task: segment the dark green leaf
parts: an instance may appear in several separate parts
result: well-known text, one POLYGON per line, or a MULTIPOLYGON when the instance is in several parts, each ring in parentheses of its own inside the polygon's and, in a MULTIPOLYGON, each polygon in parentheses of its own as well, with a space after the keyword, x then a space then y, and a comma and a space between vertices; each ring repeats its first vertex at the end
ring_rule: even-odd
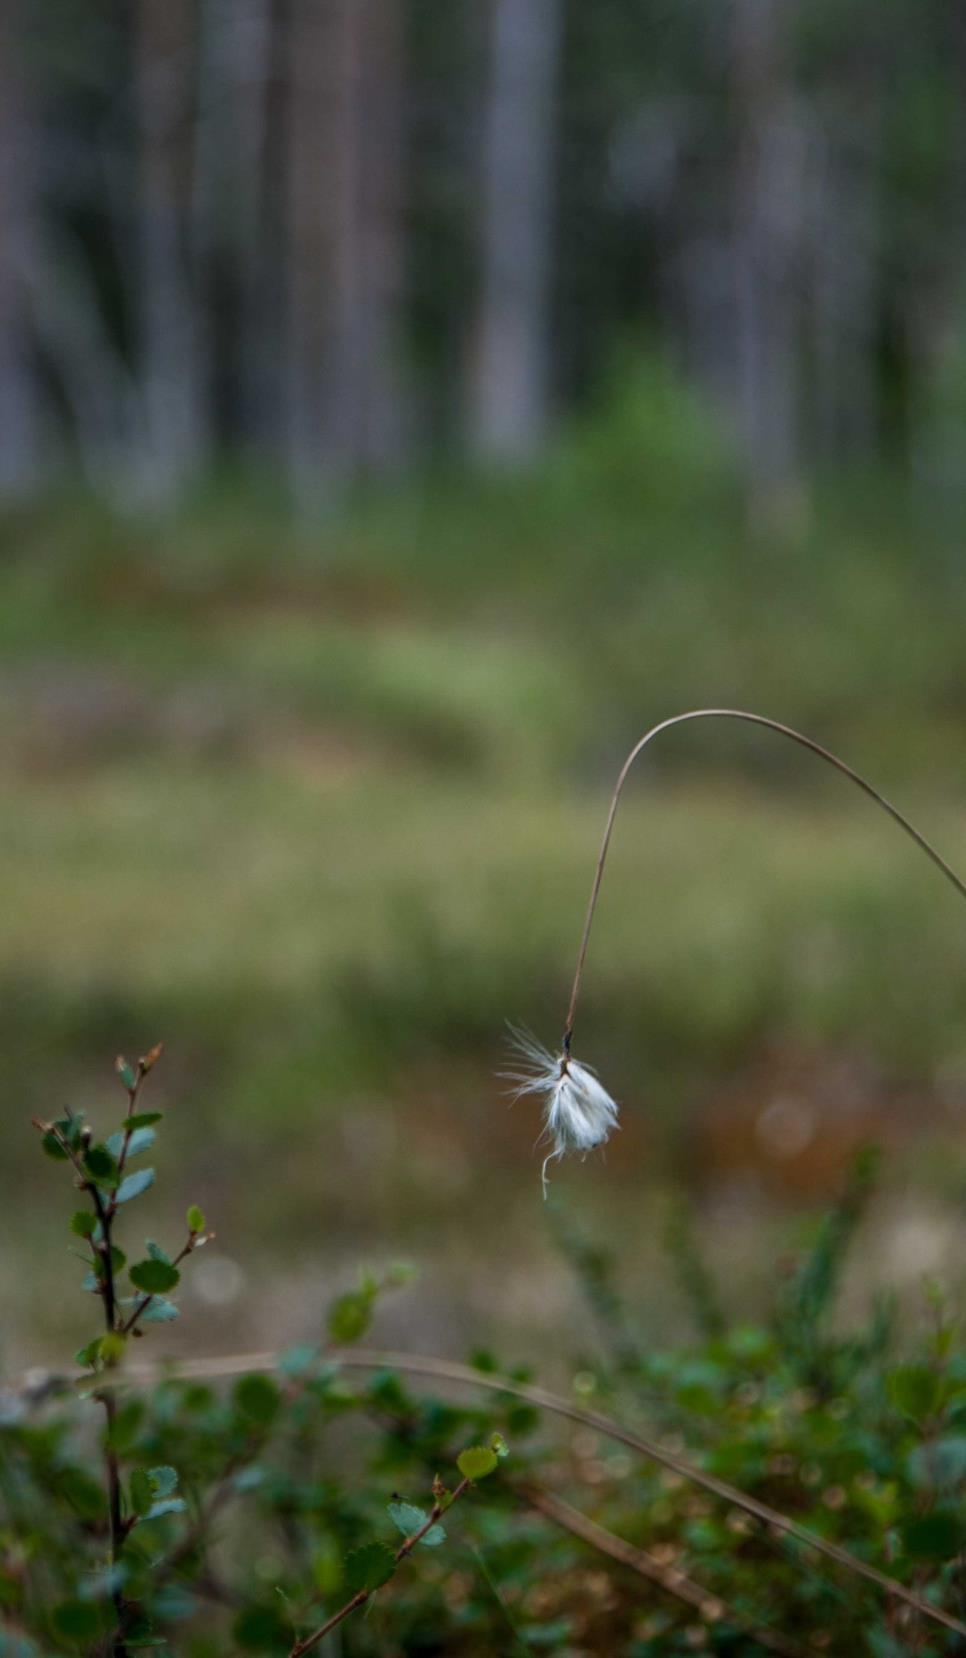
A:
POLYGON ((52 1621, 56 1634, 62 1638, 80 1643, 92 1641, 101 1631, 103 1622, 101 1610, 96 1602, 76 1600, 63 1601, 53 1612, 52 1621))
POLYGON ((142 1469, 135 1469, 130 1476, 130 1500, 132 1512, 142 1517, 148 1514, 154 1501, 154 1491, 148 1473, 142 1469))
POLYGON ((345 1558, 345 1589, 350 1597, 364 1590, 368 1593, 375 1591, 393 1576, 396 1568, 394 1553, 383 1544, 374 1542, 363 1546, 350 1552, 345 1558))
POLYGON ((333 1341, 343 1343, 350 1343, 360 1339, 368 1329, 373 1315, 374 1295, 366 1290, 347 1292, 337 1299, 329 1311, 328 1320, 328 1332, 333 1341))
POLYGON ((52 1159, 65 1161, 69 1159, 69 1154, 62 1144, 59 1137, 52 1131, 48 1131, 43 1135, 41 1143, 43 1151, 52 1159))
POLYGON ((944 1562, 950 1560, 960 1552, 966 1541, 966 1527, 961 1513, 950 1509, 937 1509, 910 1522, 903 1530, 903 1541, 905 1553, 912 1558, 944 1562))
POLYGON ((148 1257, 131 1267, 129 1276, 138 1289, 149 1294, 163 1293, 172 1289, 180 1282, 180 1271, 169 1263, 148 1257))
POLYGON ((161 1120, 163 1113, 158 1111, 151 1111, 131 1115, 126 1120, 126 1126, 133 1129, 151 1126, 161 1120))
POLYGON ((238 1614, 232 1627, 234 1642, 244 1650, 277 1652, 289 1648, 292 1639, 291 1626, 275 1607, 252 1606, 246 1608, 238 1614))
POLYGON ((58 1494, 82 1519, 89 1520, 99 1519, 106 1512, 107 1500, 101 1484, 79 1467, 71 1466, 58 1471, 55 1477, 55 1488, 58 1494))
POLYGON ((115 1180, 117 1176, 117 1168, 116 1161, 105 1144, 95 1144, 90 1146, 84 1156, 84 1166, 90 1174, 99 1184, 115 1180))
POLYGON ((906 1365, 893 1370, 887 1378, 889 1397, 897 1408, 916 1421, 921 1421, 929 1417, 937 1410, 942 1398, 942 1377, 928 1366, 906 1365))
POLYGON ((255 1426, 266 1427, 274 1420, 281 1402, 278 1386, 267 1376, 254 1373, 240 1378, 234 1389, 233 1396, 235 1405, 240 1414, 255 1426))
POLYGON ((78 1237, 87 1238, 92 1236, 97 1226, 96 1216, 91 1212, 84 1210, 74 1212, 70 1224, 71 1231, 78 1237))

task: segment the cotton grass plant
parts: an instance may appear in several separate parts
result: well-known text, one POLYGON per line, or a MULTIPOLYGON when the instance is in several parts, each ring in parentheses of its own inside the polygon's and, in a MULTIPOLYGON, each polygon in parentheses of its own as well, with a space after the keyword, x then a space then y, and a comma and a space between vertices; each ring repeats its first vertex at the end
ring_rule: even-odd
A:
POLYGON ((687 711, 664 720, 649 729, 632 748, 622 766, 613 791, 592 882, 560 1048, 553 1053, 527 1031, 510 1027, 520 1067, 507 1075, 516 1085, 517 1096, 534 1095, 543 1100, 543 1130, 540 1140, 551 1145, 541 1169, 543 1192, 548 1193, 548 1165, 570 1153, 586 1154, 605 1145, 619 1123, 619 1108, 591 1066, 572 1056, 572 1040, 588 948, 613 830, 624 787, 634 763, 649 744, 668 729, 696 720, 729 719, 765 728, 811 752, 859 788, 911 838, 962 898, 966 899, 966 885, 923 834, 858 771, 810 737, 780 722, 753 712, 723 708, 707 708, 687 711))

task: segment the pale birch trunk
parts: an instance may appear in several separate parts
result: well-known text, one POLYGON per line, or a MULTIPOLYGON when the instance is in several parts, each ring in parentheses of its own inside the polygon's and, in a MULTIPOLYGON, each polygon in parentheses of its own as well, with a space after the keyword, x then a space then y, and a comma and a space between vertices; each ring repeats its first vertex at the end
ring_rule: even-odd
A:
POLYGON ((25 491, 35 483, 41 460, 40 397, 29 345, 27 289, 34 258, 34 189, 36 158, 31 134, 30 105, 25 83, 20 33, 23 17, 21 0, 0 0, 0 493, 7 495, 25 491))
POLYGON ((493 0, 484 137, 480 296, 471 350, 468 423, 471 448, 480 458, 516 462, 532 456, 544 440, 548 417, 553 173, 562 10, 560 0, 493 0))
POLYGON ((305 501, 352 475, 385 470, 398 456, 401 441, 398 342, 402 253, 400 216, 401 110, 401 14, 397 0, 292 0, 290 15, 290 250, 289 356, 291 411, 290 466, 298 495, 305 501))

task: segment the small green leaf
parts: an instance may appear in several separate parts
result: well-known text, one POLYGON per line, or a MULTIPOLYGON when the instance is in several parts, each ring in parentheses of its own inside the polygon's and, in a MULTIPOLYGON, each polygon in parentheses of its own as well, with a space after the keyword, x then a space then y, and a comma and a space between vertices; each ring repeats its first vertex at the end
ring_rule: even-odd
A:
MULTIPOLYGON (((112 1271, 115 1275, 120 1272, 126 1262, 126 1254, 116 1246, 111 1246, 110 1257, 112 1271)), ((100 1279, 106 1276, 106 1258, 100 1247, 95 1250, 93 1266, 96 1276, 100 1279)))
POLYGON ((428 1517, 424 1510, 412 1504, 401 1501, 396 1501, 389 1504, 387 1511, 391 1520, 404 1537, 408 1537, 418 1530, 425 1524, 428 1517))
POLYGON ((98 1184, 112 1184, 117 1181, 117 1162, 105 1144, 94 1144, 87 1149, 83 1159, 86 1170, 98 1184))
POLYGON ((180 1310, 176 1305, 161 1295, 154 1295, 140 1316, 141 1324, 154 1323, 165 1323, 173 1321, 180 1316, 180 1310))
POLYGON ((174 1288, 180 1281, 180 1272, 169 1263, 148 1257, 131 1267, 129 1276, 138 1289, 149 1294, 163 1293, 174 1288))
POLYGON ((148 1475, 156 1498, 165 1498, 174 1494, 178 1486, 178 1475, 177 1470, 169 1465, 161 1465, 148 1470, 148 1475))
POLYGON ((292 1641, 292 1627, 275 1607, 252 1605, 244 1608, 237 1616, 232 1627, 233 1640, 235 1644, 245 1650, 261 1653, 287 1650, 292 1641))
POLYGON ((149 1256, 154 1260, 163 1262, 170 1265, 171 1259, 168 1253, 158 1244, 154 1240, 146 1239, 146 1248, 149 1256))
POLYGON ((498 1432, 492 1434, 491 1443, 491 1448, 498 1459, 503 1460, 509 1456, 509 1448, 503 1436, 498 1432))
POLYGON ((82 1367, 95 1367, 100 1353, 101 1338, 97 1336, 74 1354, 75 1363, 82 1367))
POLYGON ((58 1135, 49 1129, 42 1137, 41 1145, 44 1152, 52 1159, 65 1161, 69 1160, 69 1154, 63 1145, 58 1135))
POLYGON ((918 1488, 948 1490, 966 1480, 966 1435, 946 1435, 916 1448, 909 1454, 908 1467, 910 1479, 918 1488))
POLYGON ((73 1234, 79 1237, 88 1238, 92 1236, 97 1226, 96 1216, 85 1210, 79 1210, 73 1214, 70 1224, 70 1228, 73 1234))
POLYGON ((267 1376, 254 1373, 241 1378, 235 1387, 233 1395, 236 1408, 252 1424, 261 1427, 267 1427, 274 1420, 281 1402, 278 1386, 267 1376))
POLYGON ((154 1492, 150 1478, 147 1472, 142 1469, 135 1469, 131 1474, 129 1483, 130 1495, 130 1501, 132 1512, 141 1517, 147 1516, 154 1501, 154 1492))
POLYGON ((374 1295, 368 1288, 358 1291, 348 1292, 337 1299, 330 1309, 328 1317, 328 1332, 333 1341, 343 1343, 349 1343, 359 1340, 368 1330, 373 1315, 374 1295))
POLYGON ((961 1514, 951 1509, 938 1509, 913 1520, 903 1528, 903 1543, 906 1554, 913 1558, 944 1562, 952 1559, 962 1550, 966 1536, 966 1528, 961 1514))
POLYGON ((128 1142, 127 1157, 132 1157, 140 1154, 149 1149, 154 1145, 156 1137, 154 1129, 150 1127, 141 1127, 134 1130, 131 1134, 128 1142))
POLYGON ((396 1564, 393 1552, 382 1543, 370 1543, 348 1553, 345 1558, 345 1590, 350 1597, 362 1591, 372 1593, 384 1584, 394 1575, 396 1564))
POLYGON ((290 1347, 281 1353, 277 1362, 279 1371, 286 1376, 293 1377, 302 1376, 313 1367, 319 1356, 318 1348, 305 1344, 301 1344, 290 1347))
POLYGON ((112 1365, 118 1363, 124 1356, 126 1349, 126 1337, 118 1331, 110 1331, 100 1338, 99 1360, 106 1365, 112 1365))
POLYGON ((906 1365, 893 1370, 887 1378, 889 1396, 895 1406, 918 1423, 934 1414, 941 1402, 943 1389, 942 1378, 936 1371, 922 1365, 906 1365))
POLYGON ((102 1631, 102 1612, 94 1601, 69 1600, 61 1603, 53 1612, 52 1621, 56 1634, 62 1638, 80 1643, 89 1642, 102 1631))
POLYGON ((125 1203, 139 1196, 153 1184, 155 1176, 154 1168, 147 1168, 126 1176, 121 1183, 115 1195, 115 1203, 120 1204, 125 1203))
POLYGON ((135 1088, 137 1081, 136 1075, 134 1070, 122 1055, 115 1060, 115 1070, 125 1088, 130 1092, 135 1088))
POLYGON ((130 1115, 126 1120, 126 1128, 135 1129, 151 1126, 162 1119, 163 1113, 159 1111, 151 1111, 130 1115))
MULTIPOLYGON (((421 1509, 411 1504, 403 1502, 395 1502, 388 1505, 388 1513, 393 1522, 405 1538, 411 1536, 424 1526, 429 1516, 421 1509)), ((445 1530, 440 1524, 434 1524, 420 1540, 420 1544, 431 1547, 439 1546, 445 1539, 445 1530)))
POLYGON ((205 1229, 205 1217, 203 1212, 200 1207, 196 1205, 191 1205, 187 1212, 187 1224, 189 1232, 196 1233, 202 1233, 205 1229))
POLYGON ((475 1482, 492 1473, 498 1464, 498 1456, 494 1451, 482 1446, 475 1446, 464 1451, 457 1457, 457 1465, 463 1477, 475 1482))

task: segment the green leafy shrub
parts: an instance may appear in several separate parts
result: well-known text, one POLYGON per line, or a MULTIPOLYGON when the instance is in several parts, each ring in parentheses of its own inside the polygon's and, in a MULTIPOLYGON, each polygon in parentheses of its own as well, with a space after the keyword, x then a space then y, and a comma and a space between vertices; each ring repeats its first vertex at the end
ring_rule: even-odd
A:
POLYGON ((230 1652, 298 1655, 319 1648, 337 1625, 343 1654, 619 1653, 644 1658, 701 1650, 721 1654, 818 1652, 931 1658, 963 1651, 963 1500, 966 1487, 966 1358, 937 1290, 928 1291, 924 1333, 901 1337, 887 1308, 877 1308, 866 1328, 842 1335, 833 1319, 835 1295, 875 1175, 872 1159, 862 1159, 810 1250, 779 1283, 771 1320, 757 1328, 734 1326, 679 1210, 669 1240, 701 1334, 697 1346, 667 1354, 645 1340, 614 1286, 609 1255, 557 1214, 559 1239, 587 1293, 588 1317, 563 1398, 478 1352, 470 1365, 359 1349, 383 1296, 407 1281, 404 1269, 368 1274, 328 1309, 325 1340, 272 1357, 137 1364, 144 1328, 176 1317, 180 1273, 212 1236, 197 1205, 189 1208, 181 1247, 131 1246, 136 1197, 151 1184, 143 1162, 161 1120, 140 1101, 159 1048, 133 1066, 117 1062, 128 1110, 103 1141, 77 1112, 38 1124, 45 1152, 72 1174, 82 1202, 68 1223, 102 1327, 77 1354, 78 1376, 32 1376, 0 1399, 0 1655, 162 1653, 202 1658, 230 1652))

